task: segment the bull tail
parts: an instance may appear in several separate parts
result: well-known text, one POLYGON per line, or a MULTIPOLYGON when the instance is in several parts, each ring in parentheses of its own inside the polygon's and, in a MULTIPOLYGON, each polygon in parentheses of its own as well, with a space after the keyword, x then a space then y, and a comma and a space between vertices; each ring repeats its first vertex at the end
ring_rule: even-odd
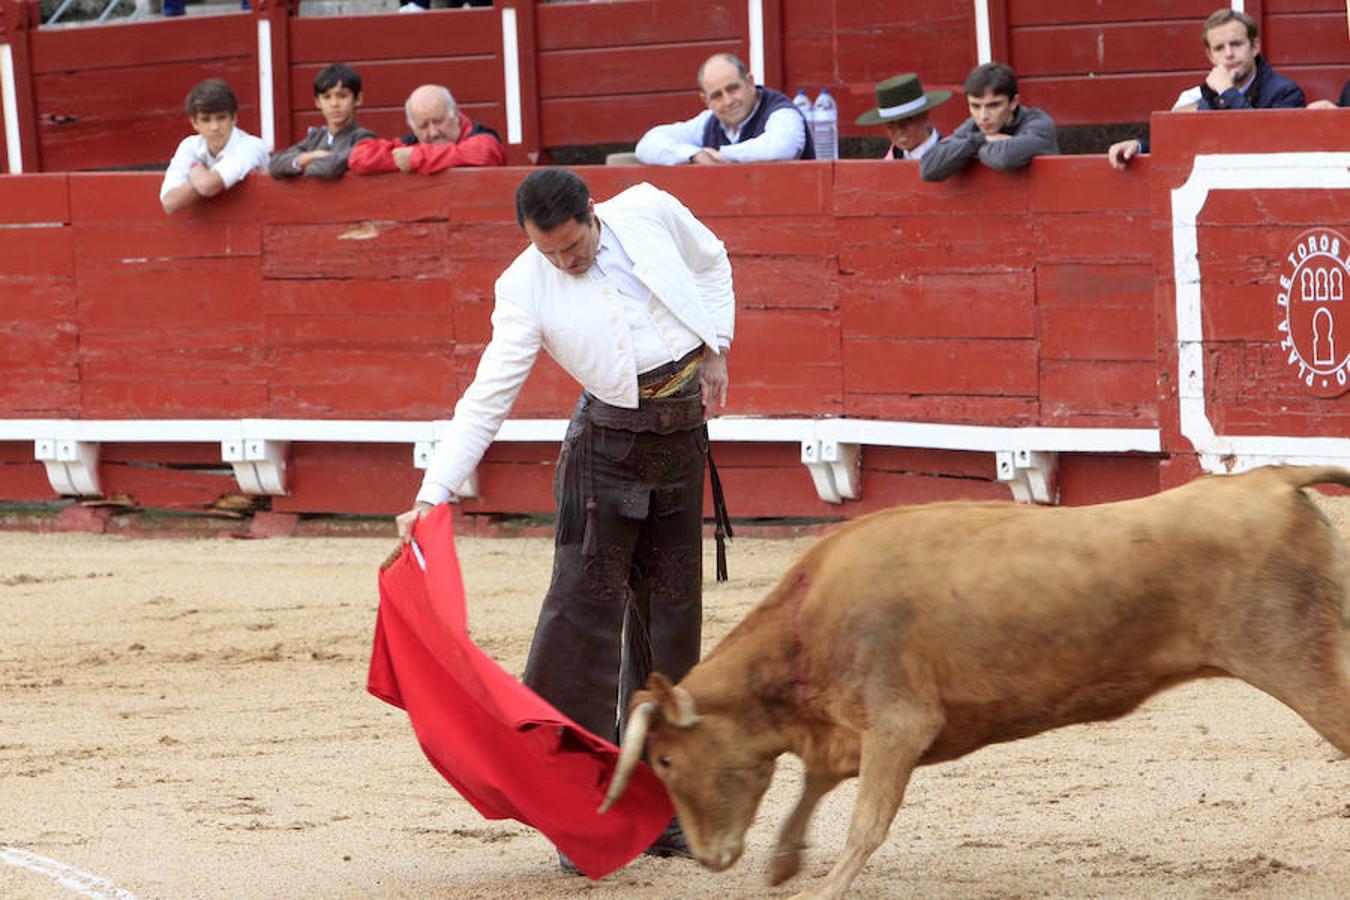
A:
POLYGON ((1289 486, 1295 488, 1302 488, 1314 485, 1331 483, 1350 488, 1350 469, 1337 466, 1326 465, 1324 466, 1283 466, 1274 468, 1289 486))

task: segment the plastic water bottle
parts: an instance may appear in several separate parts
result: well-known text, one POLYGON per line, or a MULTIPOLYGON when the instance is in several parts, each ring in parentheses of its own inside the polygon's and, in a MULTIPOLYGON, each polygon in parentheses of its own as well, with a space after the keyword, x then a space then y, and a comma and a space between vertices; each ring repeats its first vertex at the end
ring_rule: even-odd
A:
POLYGON ((804 90, 800 88, 793 99, 793 104, 800 112, 806 125, 807 129, 811 129, 813 120, 813 109, 811 100, 804 90))
POLYGON ((815 101, 811 121, 813 140, 815 153, 817 160, 838 160, 838 143, 837 106, 828 89, 822 89, 815 101))

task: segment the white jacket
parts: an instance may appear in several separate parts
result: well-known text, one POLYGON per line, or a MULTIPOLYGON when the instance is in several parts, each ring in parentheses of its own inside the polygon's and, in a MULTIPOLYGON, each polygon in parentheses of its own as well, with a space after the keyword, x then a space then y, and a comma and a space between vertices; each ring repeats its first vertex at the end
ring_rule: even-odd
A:
MULTIPOLYGON (((434 504, 444 502, 475 468, 509 412, 542 347, 591 394, 611 406, 638 407, 636 362, 620 295, 609 280, 570 275, 556 268, 532 245, 522 252, 496 281, 492 337, 481 358, 474 380, 457 404, 452 422, 436 449, 416 500, 434 504)), ((662 303, 710 348, 722 353, 733 339, 735 305, 730 266, 723 243, 673 196, 643 182, 596 206, 596 214, 615 233, 634 264, 635 273, 662 303)))

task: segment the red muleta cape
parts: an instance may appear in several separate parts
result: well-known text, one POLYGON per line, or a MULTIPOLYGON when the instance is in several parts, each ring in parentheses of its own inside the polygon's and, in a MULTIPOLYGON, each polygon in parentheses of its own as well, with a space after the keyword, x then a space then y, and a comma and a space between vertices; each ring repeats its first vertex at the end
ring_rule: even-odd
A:
POLYGON ((414 536, 425 561, 424 571, 412 546, 405 546, 400 558, 379 573, 380 601, 367 686, 371 694, 407 711, 418 740, 429 761, 452 786, 487 819, 513 818, 541 831, 590 878, 600 878, 638 856, 660 834, 674 813, 664 786, 645 763, 639 764, 621 800, 604 816, 597 812, 618 757, 618 747, 580 727, 506 672, 469 639, 462 580, 454 545, 451 511, 442 504, 419 522, 414 536))

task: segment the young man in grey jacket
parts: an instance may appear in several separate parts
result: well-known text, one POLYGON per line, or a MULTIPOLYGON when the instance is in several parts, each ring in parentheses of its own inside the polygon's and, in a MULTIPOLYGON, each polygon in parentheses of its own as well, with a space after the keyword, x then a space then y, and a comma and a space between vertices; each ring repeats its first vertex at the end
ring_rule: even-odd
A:
POLYGON ((1044 111, 1020 106, 1016 76, 1008 66, 997 63, 986 63, 973 70, 964 83, 964 90, 971 116, 948 137, 929 150, 920 161, 921 177, 926 181, 940 181, 963 169, 977 158, 992 169, 1009 170, 1026 166, 1034 156, 1059 153, 1054 121, 1044 111))
POLYGON ((344 64, 333 63, 320 72, 314 83, 315 103, 325 119, 325 127, 310 127, 304 140, 285 150, 272 154, 268 164, 269 173, 276 179, 303 176, 331 179, 339 177, 346 171, 350 152, 356 143, 377 137, 372 131, 358 125, 355 119, 357 109, 361 104, 362 81, 358 71, 344 64))

